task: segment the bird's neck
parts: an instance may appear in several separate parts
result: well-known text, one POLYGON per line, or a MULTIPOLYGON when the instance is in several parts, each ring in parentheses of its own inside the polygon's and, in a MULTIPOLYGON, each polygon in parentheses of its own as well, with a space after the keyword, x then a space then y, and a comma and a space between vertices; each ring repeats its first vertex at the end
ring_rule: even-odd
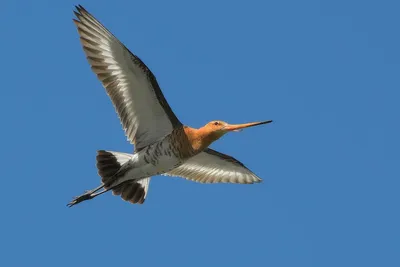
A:
POLYGON ((210 144, 217 140, 220 136, 216 135, 216 134, 205 127, 204 127, 197 129, 186 126, 184 129, 185 134, 194 151, 198 153, 202 151, 207 148, 210 144))

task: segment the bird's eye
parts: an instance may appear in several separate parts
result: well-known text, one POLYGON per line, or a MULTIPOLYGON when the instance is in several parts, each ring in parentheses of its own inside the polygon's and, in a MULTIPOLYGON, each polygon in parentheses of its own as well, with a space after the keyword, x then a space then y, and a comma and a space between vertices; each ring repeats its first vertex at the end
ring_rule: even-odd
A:
POLYGON ((219 123, 220 122, 216 121, 215 120, 214 125, 219 125, 219 123))

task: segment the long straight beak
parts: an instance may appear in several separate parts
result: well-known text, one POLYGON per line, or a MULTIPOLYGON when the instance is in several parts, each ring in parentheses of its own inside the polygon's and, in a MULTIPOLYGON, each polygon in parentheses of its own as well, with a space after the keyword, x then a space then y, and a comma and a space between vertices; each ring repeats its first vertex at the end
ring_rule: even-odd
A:
POLYGON ((246 128, 260 125, 265 124, 271 123, 273 121, 271 120, 267 120, 269 121, 256 122, 241 124, 230 125, 230 124, 224 127, 224 130, 229 131, 240 131, 242 129, 246 128))

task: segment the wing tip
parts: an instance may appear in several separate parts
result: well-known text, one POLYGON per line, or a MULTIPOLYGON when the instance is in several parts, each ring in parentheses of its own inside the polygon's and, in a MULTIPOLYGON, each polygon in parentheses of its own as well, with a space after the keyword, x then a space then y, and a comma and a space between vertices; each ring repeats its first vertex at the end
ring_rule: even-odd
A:
POLYGON ((75 5, 75 10, 73 10, 75 16, 80 20, 81 20, 81 17, 86 17, 91 16, 89 12, 81 5, 75 5))
POLYGON ((83 12, 87 12, 85 8, 81 5, 79 4, 80 5, 75 5, 76 10, 80 13, 83 11, 83 12))
POLYGON ((261 178, 257 177, 257 179, 252 183, 263 183, 263 180, 261 178))

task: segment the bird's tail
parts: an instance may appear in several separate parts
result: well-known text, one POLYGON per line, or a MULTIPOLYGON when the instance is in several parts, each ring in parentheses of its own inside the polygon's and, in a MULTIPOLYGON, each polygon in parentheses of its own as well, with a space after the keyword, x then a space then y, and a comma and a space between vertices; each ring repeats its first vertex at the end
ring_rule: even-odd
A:
POLYGON ((106 189, 110 188, 116 181, 117 176, 123 176, 123 173, 121 173, 123 169, 122 167, 132 158, 131 154, 101 150, 99 150, 96 156, 98 173, 106 189))
POLYGON ((99 150, 96 157, 97 161, 98 174, 100 175, 103 183, 106 190, 112 190, 114 195, 121 195, 121 198, 132 203, 136 203, 141 204, 144 202, 149 187, 150 177, 139 180, 128 180, 120 184, 116 185, 115 184, 117 178, 125 175, 124 170, 124 165, 132 158, 132 154, 117 152, 107 151, 103 150, 99 150))

